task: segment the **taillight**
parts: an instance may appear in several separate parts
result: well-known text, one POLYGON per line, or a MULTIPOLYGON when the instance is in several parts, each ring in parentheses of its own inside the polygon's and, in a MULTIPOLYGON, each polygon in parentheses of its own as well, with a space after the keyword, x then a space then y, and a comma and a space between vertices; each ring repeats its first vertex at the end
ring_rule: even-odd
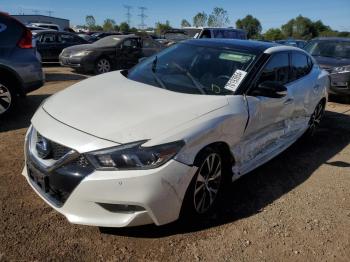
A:
POLYGON ((18 43, 18 47, 26 49, 33 48, 32 43, 32 34, 30 30, 26 28, 25 28, 22 36, 18 43))

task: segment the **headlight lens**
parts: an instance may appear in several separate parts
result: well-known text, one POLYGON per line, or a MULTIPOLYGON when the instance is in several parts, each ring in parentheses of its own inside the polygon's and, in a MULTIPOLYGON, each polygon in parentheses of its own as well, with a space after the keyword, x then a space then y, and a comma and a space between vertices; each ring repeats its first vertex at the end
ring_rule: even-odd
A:
POLYGON ((151 147, 142 147, 141 145, 147 141, 140 141, 138 142, 132 143, 108 149, 89 153, 86 156, 96 169, 105 170, 118 170, 141 169, 149 169, 158 167, 162 165, 168 161, 176 155, 184 145, 184 141, 178 141, 170 143, 155 146, 151 147))
POLYGON ((332 73, 343 73, 350 72, 350 65, 346 65, 348 66, 335 67, 332 69, 332 73))
POLYGON ((91 51, 79 51, 81 52, 74 53, 71 55, 77 57, 89 55, 89 54, 93 52, 91 51))

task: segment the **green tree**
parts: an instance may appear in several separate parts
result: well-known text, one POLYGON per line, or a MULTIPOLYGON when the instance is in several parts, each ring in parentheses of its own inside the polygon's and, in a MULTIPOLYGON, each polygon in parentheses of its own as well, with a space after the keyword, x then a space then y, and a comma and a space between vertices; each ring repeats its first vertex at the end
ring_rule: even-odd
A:
POLYGON ((206 26, 208 18, 207 14, 204 12, 200 12, 196 14, 193 18, 193 26, 198 27, 202 27, 206 26))
POLYGON ((209 16, 208 21, 208 26, 213 27, 223 27, 230 23, 227 11, 224 9, 219 7, 215 7, 212 12, 209 16))
POLYGON ((276 40, 280 40, 285 38, 282 32, 279 28, 272 28, 268 30, 267 30, 263 36, 265 40, 275 41, 276 40))
POLYGON ((94 30, 94 29, 96 26, 96 21, 94 17, 95 16, 89 15, 87 15, 85 19, 86 25, 87 26, 89 30, 94 30))
POLYGON ((184 18, 181 22, 181 26, 182 28, 186 27, 190 27, 192 25, 185 19, 184 18))
POLYGON ((262 28, 260 21, 256 18, 251 15, 248 15, 242 19, 238 19, 236 22, 236 26, 238 29, 242 29, 246 31, 247 32, 247 36, 249 39, 252 38, 259 38, 260 34, 261 34, 262 28))
POLYGON ((292 37, 298 39, 305 39, 307 40, 312 38, 318 36, 319 32, 318 33, 314 25, 314 24, 309 18, 299 15, 299 16, 295 18, 290 20, 285 24, 281 27, 283 34, 287 37, 292 37))
POLYGON ((103 31, 103 27, 100 25, 96 25, 94 29, 96 31, 103 31))
POLYGON ((116 24, 114 20, 109 18, 108 18, 104 21, 103 26, 103 30, 106 31, 113 31, 115 24, 116 24))
POLYGON ((137 33, 138 31, 138 29, 134 27, 132 27, 132 29, 131 27, 129 31, 133 33, 137 33))
POLYGON ((161 35, 165 33, 167 31, 173 28, 170 25, 170 23, 167 19, 166 23, 159 23, 161 22, 156 23, 155 28, 156 33, 157 35, 161 35))
POLYGON ((123 22, 119 25, 119 29, 121 32, 128 33, 130 31, 130 27, 128 23, 124 22, 123 22))

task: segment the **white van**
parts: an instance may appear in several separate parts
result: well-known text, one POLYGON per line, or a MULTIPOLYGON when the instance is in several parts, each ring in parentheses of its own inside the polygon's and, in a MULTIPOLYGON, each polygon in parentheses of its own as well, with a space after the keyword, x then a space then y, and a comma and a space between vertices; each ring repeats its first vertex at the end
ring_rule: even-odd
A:
POLYGON ((59 25, 55 24, 41 23, 31 23, 30 26, 33 26, 43 28, 50 29, 58 31, 62 31, 62 30, 59 25))

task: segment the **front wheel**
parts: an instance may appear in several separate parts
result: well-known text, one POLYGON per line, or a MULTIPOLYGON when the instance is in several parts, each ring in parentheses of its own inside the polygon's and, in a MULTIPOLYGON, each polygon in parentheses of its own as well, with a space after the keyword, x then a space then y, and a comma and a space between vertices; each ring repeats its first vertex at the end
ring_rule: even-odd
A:
POLYGON ((110 72, 112 68, 111 65, 110 61, 106 58, 102 58, 98 59, 95 65, 95 73, 97 74, 101 74, 105 73, 110 72))
POLYGON ((196 162, 198 169, 190 184, 185 196, 182 211, 182 216, 186 217, 191 219, 209 214, 215 207, 218 200, 222 193, 225 177, 225 161, 223 161, 222 155, 216 149, 208 148, 200 154, 196 162))

